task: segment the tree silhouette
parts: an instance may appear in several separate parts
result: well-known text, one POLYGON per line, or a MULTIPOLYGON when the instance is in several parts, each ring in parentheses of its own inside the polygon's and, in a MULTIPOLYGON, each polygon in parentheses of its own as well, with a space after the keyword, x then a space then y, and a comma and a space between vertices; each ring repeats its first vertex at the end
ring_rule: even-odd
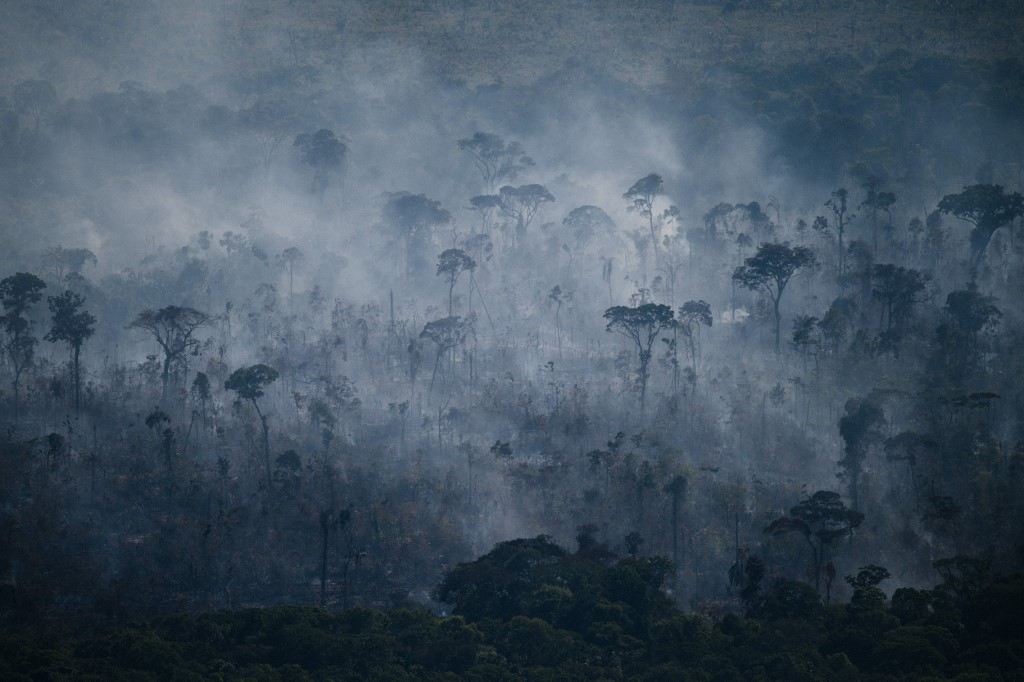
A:
POLYGON ((527 229, 538 211, 541 204, 555 201, 555 197, 542 185, 536 184, 530 184, 517 187, 507 186, 500 187, 501 211, 516 221, 515 231, 517 243, 521 245, 527 229))
POLYGON ((507 142, 497 134, 477 131, 472 137, 458 140, 457 144, 460 149, 471 156, 485 183, 485 189, 490 193, 501 180, 514 180, 520 172, 534 165, 533 159, 526 155, 520 143, 515 141, 507 142))
POLYGON ((775 325, 775 345, 776 353, 780 351, 780 332, 781 318, 779 306, 786 287, 792 277, 803 269, 811 267, 816 263, 812 250, 802 246, 791 247, 786 243, 761 243, 754 256, 745 259, 745 264, 735 270, 732 279, 746 288, 767 293, 773 302, 775 325))
POLYGON ((447 249, 438 256, 437 275, 445 277, 449 285, 448 306, 448 315, 452 315, 454 287, 460 275, 464 272, 475 270, 477 263, 461 249, 447 249))
POLYGON ((319 196, 321 200, 329 184, 330 173, 341 167, 347 153, 347 147, 331 130, 321 129, 314 133, 302 133, 295 138, 293 145, 301 150, 303 161, 314 169, 314 176, 312 191, 319 196))
POLYGON ((264 364, 258 364, 247 367, 243 367, 235 370, 224 383, 224 389, 234 391, 240 400, 250 401, 261 422, 265 467, 268 491, 272 484, 272 478, 269 439, 269 428, 267 418, 262 412, 259 406, 258 399, 264 395, 264 389, 276 380, 279 375, 276 370, 264 364))
POLYGON ((699 342, 701 326, 711 329, 713 322, 713 316, 709 304, 702 300, 697 301, 689 300, 679 309, 678 326, 687 342, 690 351, 693 370, 696 375, 698 368, 697 349, 699 342))
POLYGON ((83 343, 94 334, 96 318, 83 308, 85 301, 83 297, 71 291, 66 291, 57 297, 48 297, 48 305, 52 315, 51 329, 44 338, 51 342, 65 341, 70 347, 73 355, 73 368, 75 383, 75 406, 76 414, 80 413, 80 353, 83 343))
POLYGON ((412 263, 424 249, 434 229, 450 222, 452 217, 450 212, 441 207, 440 202, 429 199, 424 194, 414 195, 405 192, 401 192, 390 196, 384 206, 381 217, 395 229, 399 241, 406 243, 406 260, 405 275, 409 277, 412 263))
POLYGON ((639 359, 639 366, 641 417, 645 414, 646 393, 649 376, 649 365, 652 355, 652 347, 659 334, 664 330, 672 327, 675 323, 673 311, 668 305, 649 303, 634 307, 616 306, 607 309, 603 316, 608 321, 606 331, 615 331, 633 340, 637 348, 639 359))
POLYGON ((170 369, 173 362, 183 360, 188 353, 198 353, 199 341, 193 337, 197 330, 209 321, 209 315, 193 308, 171 305, 155 311, 150 309, 142 310, 128 326, 129 329, 141 329, 150 333, 162 349, 164 356, 162 367, 162 400, 166 400, 170 369))
POLYGON ((569 249, 570 267, 574 261, 584 255, 588 247, 595 238, 601 235, 613 234, 615 229, 615 223, 603 210, 596 206, 584 205, 572 210, 561 222, 568 232, 566 242, 569 249))
POLYGON ((255 138, 259 146, 265 181, 269 181, 270 170, 274 155, 280 144, 297 125, 298 119, 289 105, 282 101, 260 98, 249 107, 240 112, 241 122, 255 138))
POLYGON ((878 302, 882 307, 879 322, 882 347, 898 351, 901 338, 900 330, 906 323, 916 305, 925 299, 927 277, 919 271, 890 264, 875 264, 872 271, 872 298, 878 302))
POLYGON ((298 248, 293 246, 285 249, 279 256, 281 263, 283 263, 288 273, 289 281, 289 314, 291 314, 292 308, 294 271, 297 264, 301 262, 304 258, 303 253, 298 248))
POLYGON ((880 180, 874 176, 869 176, 863 186, 865 191, 865 198, 860 205, 861 208, 866 208, 871 211, 872 227, 872 251, 878 252, 878 241, 877 237, 878 227, 878 214, 880 210, 887 214, 887 227, 892 225, 891 209, 897 200, 894 193, 886 191, 879 191, 880 180))
POLYGON ((0 317, 0 348, 9 358, 14 375, 13 381, 14 397, 14 422, 17 427, 19 412, 19 393, 21 378, 24 371, 33 364, 35 347, 38 341, 32 334, 32 323, 26 315, 29 308, 40 300, 42 291, 46 286, 45 282, 33 274, 20 272, 0 280, 0 301, 6 313, 0 317))
POLYGON ((623 198, 631 202, 627 209, 631 212, 637 212, 640 216, 648 218, 651 242, 654 246, 656 261, 659 255, 658 248, 658 240, 655 233, 653 203, 656 197, 663 194, 663 181, 660 175, 650 174, 638 180, 623 194, 623 198))
POLYGON ((477 214, 481 220, 481 230, 485 233, 490 232, 494 211, 500 208, 502 202, 500 196, 496 195, 479 195, 470 198, 470 205, 466 208, 477 214))
POLYGON ((788 516, 783 516, 774 520, 763 531, 774 536, 797 532, 804 536, 812 552, 815 589, 820 592, 820 580, 825 550, 832 547, 840 539, 849 535, 862 523, 864 516, 859 512, 847 508, 843 503, 838 493, 827 491, 817 491, 810 497, 803 500, 791 509, 788 516))
POLYGON ((826 217, 818 215, 811 226, 818 232, 825 235, 831 234, 836 239, 839 273, 841 279, 846 273, 846 246, 844 242, 846 231, 857 215, 847 213, 848 192, 844 187, 833 191, 830 199, 825 202, 825 206, 831 209, 833 217, 831 221, 826 217))
POLYGON ((83 248, 65 248, 58 245, 44 250, 43 255, 43 260, 53 277, 53 282, 60 288, 66 287, 71 275, 80 273, 85 264, 90 262, 95 266, 99 260, 91 250, 83 248))
POLYGON ((961 193, 945 195, 937 206, 941 213, 950 214, 974 225, 970 235, 971 257, 970 266, 972 280, 976 275, 978 265, 995 231, 1011 222, 1024 213, 1024 198, 1017 191, 1007 195, 1001 185, 980 184, 966 187, 961 193))
POLYGON ((859 509, 859 485, 865 459, 871 446, 881 441, 882 435, 880 430, 886 423, 881 407, 869 398, 851 398, 846 402, 843 415, 839 421, 839 430, 844 443, 844 455, 838 462, 848 486, 852 509, 859 509))
POLYGON ((442 357, 463 343, 472 330, 472 317, 465 319, 458 316, 449 316, 426 324, 420 334, 420 338, 428 340, 435 344, 437 351, 429 390, 432 391, 438 368, 442 357))

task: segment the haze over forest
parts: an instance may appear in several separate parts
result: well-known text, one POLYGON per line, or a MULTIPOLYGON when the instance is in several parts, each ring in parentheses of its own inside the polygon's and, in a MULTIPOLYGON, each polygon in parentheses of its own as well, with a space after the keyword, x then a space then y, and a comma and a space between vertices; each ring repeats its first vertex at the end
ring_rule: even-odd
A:
POLYGON ((668 557, 663 590, 679 610, 715 618, 748 610, 751 557, 767 577, 807 582, 825 602, 849 602, 861 566, 885 566, 885 592, 937 584, 936 560, 974 556, 999 572, 1019 571, 1024 557, 1024 198, 1024 12, 1019 2, 754 1, 706 2, 66 2, 5 0, 0 25, 0 530, 0 616, 6 626, 64 618, 111 620, 279 604, 467 611, 445 576, 505 541, 539 536, 612 565, 617 557, 668 557))

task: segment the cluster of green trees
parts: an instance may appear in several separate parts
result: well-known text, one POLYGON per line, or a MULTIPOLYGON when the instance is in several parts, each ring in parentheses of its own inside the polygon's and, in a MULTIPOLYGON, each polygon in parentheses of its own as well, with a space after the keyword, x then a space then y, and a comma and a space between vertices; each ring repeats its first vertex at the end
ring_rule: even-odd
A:
POLYGON ((0 636, 0 674, 10 680, 73 676, 77 679, 367 680, 666 679, 803 680, 1014 679, 1024 662, 1019 610, 1024 604, 1024 577, 993 574, 985 561, 961 557, 935 563, 942 580, 933 590, 898 588, 889 597, 879 585, 890 577, 886 568, 868 564, 844 579, 854 589, 849 603, 827 605, 806 583, 767 578, 757 556, 745 559, 741 609, 720 611, 714 619, 679 612, 664 589, 672 564, 662 557, 617 556, 581 528, 577 551, 571 554, 545 536, 502 542, 486 555, 452 569, 435 591, 435 598, 455 605, 452 616, 405 608, 380 611, 359 607, 333 613, 312 607, 288 606, 163 617, 146 623, 109 626, 90 632, 32 629, 0 636))

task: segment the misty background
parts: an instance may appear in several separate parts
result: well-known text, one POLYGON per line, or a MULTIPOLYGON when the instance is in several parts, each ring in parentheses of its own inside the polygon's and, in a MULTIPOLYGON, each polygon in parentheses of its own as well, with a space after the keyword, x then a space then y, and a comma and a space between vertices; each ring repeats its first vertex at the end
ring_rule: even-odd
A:
POLYGON ((23 374, 12 354, 3 356, 4 532, 0 577, 21 604, 45 613, 95 609, 114 614, 299 601, 340 606, 426 604, 444 572, 507 539, 547 534, 566 547, 595 540, 617 554, 662 554, 675 560, 671 594, 688 611, 740 603, 729 569, 757 553, 772 573, 815 582, 802 537, 764 529, 817 490, 835 491, 865 519, 856 534, 826 549, 842 576, 869 562, 889 567, 892 587, 932 585, 934 559, 968 553, 1020 568, 1023 417, 1020 212, 996 227, 975 260, 970 225, 939 203, 973 185, 1023 190, 1024 72, 1019 3, 737 2, 218 2, 5 2, 0 44, 0 274, 35 273, 47 287, 25 315, 39 343, 23 374), (81 400, 76 410, 69 347, 43 339, 51 324, 46 296, 80 294, 96 325, 81 347, 81 400), (747 286, 733 275, 763 246, 776 243, 813 253, 780 293, 747 286), (636 343, 615 329, 606 310, 668 305, 675 321, 654 338, 646 379, 636 343), (169 306, 192 308, 205 316, 187 352, 170 360, 140 316, 169 306), (226 386, 235 371, 260 364, 275 370, 257 396, 226 386), (476 134, 507 165, 489 180, 473 161, 476 134), (451 248, 470 258, 448 280, 437 259, 451 248), (647 216, 631 190, 653 175, 647 216), (781 299, 778 345, 772 297, 781 299))

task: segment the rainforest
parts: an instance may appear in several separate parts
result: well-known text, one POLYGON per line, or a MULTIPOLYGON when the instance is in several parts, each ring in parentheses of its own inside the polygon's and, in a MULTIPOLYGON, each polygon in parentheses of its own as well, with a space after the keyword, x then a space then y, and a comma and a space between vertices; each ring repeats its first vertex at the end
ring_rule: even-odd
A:
POLYGON ((2 0, 0 71, 0 675, 3 679, 438 680, 1017 679, 1024 665, 1024 204, 1024 9, 1017 0, 899 3, 886 0, 269 1, 170 2, 2 0))

